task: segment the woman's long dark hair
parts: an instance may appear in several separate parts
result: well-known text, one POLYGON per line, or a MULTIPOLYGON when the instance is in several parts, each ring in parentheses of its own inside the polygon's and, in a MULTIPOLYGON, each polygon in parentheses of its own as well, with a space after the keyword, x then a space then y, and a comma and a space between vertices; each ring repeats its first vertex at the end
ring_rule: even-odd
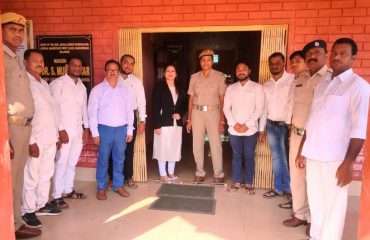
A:
MULTIPOLYGON (((176 91, 176 92, 179 96, 180 94, 183 95, 183 89, 182 84, 178 81, 177 80, 177 76, 176 76, 174 80, 174 83, 176 91)), ((176 65, 172 63, 169 63, 165 65, 164 70, 164 75, 165 73, 167 68, 171 66, 175 68, 176 74, 177 75, 177 69, 176 65)), ((166 81, 165 77, 163 75, 163 80, 166 81)))

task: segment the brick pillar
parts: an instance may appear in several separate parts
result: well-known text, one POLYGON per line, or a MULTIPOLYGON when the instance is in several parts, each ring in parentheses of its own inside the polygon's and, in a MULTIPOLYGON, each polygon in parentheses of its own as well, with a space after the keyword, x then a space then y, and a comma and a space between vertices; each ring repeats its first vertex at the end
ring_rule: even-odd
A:
POLYGON ((1 239, 13 240, 15 238, 14 234, 13 211, 12 191, 11 174, 11 165, 9 153, 8 134, 7 116, 6 105, 5 92, 4 73, 3 58, 2 41, 2 37, 0 33, 0 36, 0 91, 0 155, 0 185, 1 189, 0 200, 0 231, 1 239))

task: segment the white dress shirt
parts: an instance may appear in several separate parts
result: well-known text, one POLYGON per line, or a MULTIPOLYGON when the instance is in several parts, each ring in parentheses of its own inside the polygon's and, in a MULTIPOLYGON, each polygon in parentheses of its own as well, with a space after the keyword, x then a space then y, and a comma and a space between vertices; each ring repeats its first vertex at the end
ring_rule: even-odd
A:
POLYGON ((34 76, 27 72, 27 75, 30 81, 30 86, 35 106, 35 110, 32 121, 32 131, 30 140, 30 144, 50 144, 58 142, 58 126, 57 121, 56 106, 53 98, 48 84, 45 80, 41 79, 41 81, 36 80, 34 76))
POLYGON ((119 79, 119 81, 122 81, 124 86, 129 90, 131 95, 132 101, 131 100, 133 110, 138 110, 139 116, 139 121, 141 121, 145 122, 146 116, 147 118, 146 111, 146 99, 145 95, 144 88, 142 81, 134 75, 133 74, 129 74, 127 78, 125 80, 120 74, 119 79))
POLYGON ((265 108, 263 113, 260 119, 260 123, 259 130, 264 131, 266 125, 267 119, 274 121, 286 121, 288 113, 289 99, 290 88, 294 81, 294 75, 285 71, 280 79, 276 80, 272 77, 263 85, 264 90, 265 94, 265 108))
POLYGON ((239 81, 229 86, 226 90, 224 101, 224 106, 223 110, 227 120, 229 126, 228 130, 230 134, 238 136, 248 136, 252 135, 258 131, 258 120, 262 113, 264 108, 264 91, 262 85, 249 80, 243 86, 239 81), (233 127, 236 123, 245 124, 248 128, 247 132, 241 133, 237 132, 233 127))
POLYGON ((122 81, 118 81, 116 87, 114 88, 110 85, 106 79, 104 79, 103 82, 95 86, 92 90, 90 94, 88 107, 88 111, 90 127, 91 132, 93 137, 99 136, 98 128, 98 124, 105 125, 111 127, 117 127, 122 126, 127 124, 127 135, 133 135, 133 127, 134 115, 131 102, 131 95, 128 89, 124 86, 122 81))
POLYGON ((76 85, 75 81, 66 74, 54 80, 50 83, 50 87, 51 91, 56 103, 58 116, 59 127, 59 131, 66 130, 69 136, 75 136, 82 133, 82 124, 85 128, 89 128, 88 122, 87 109, 87 95, 86 88, 79 77, 76 85))
POLYGON ((368 113, 370 88, 367 82, 349 69, 336 77, 319 83, 315 91, 309 117, 306 124, 306 140, 303 147, 302 155, 310 159, 325 162, 343 161, 351 138, 366 139, 366 133, 368 113))

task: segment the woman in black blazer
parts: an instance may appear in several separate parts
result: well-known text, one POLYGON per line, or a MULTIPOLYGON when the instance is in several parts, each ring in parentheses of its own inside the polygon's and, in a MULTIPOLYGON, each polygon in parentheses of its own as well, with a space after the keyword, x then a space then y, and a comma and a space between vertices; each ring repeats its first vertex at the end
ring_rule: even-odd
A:
POLYGON ((178 179, 174 174, 175 163, 181 159, 182 129, 182 118, 186 111, 186 105, 187 98, 184 90, 176 80, 177 75, 175 66, 170 64, 165 67, 164 80, 154 85, 152 105, 154 124, 154 135, 153 158, 158 160, 159 171, 162 181, 174 181, 178 179), (166 169, 166 163, 168 163, 168 176, 166 169))

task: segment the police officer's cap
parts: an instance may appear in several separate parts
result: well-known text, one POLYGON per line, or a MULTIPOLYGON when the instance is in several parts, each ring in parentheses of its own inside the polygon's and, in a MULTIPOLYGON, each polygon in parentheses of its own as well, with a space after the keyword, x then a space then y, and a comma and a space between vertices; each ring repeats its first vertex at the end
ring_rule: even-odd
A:
POLYGON ((327 50, 327 44, 324 40, 318 39, 319 40, 315 40, 311 42, 310 42, 304 46, 306 47, 303 48, 303 52, 305 56, 307 52, 311 49, 317 47, 323 48, 325 51, 326 54, 327 50))
POLYGON ((214 51, 210 49, 204 49, 206 50, 202 50, 198 56, 199 60, 200 59, 204 56, 212 56, 214 55, 214 51))
POLYGON ((7 12, 1 15, 1 24, 12 23, 24 26, 26 25, 26 18, 23 16, 19 14, 12 12, 7 12))

